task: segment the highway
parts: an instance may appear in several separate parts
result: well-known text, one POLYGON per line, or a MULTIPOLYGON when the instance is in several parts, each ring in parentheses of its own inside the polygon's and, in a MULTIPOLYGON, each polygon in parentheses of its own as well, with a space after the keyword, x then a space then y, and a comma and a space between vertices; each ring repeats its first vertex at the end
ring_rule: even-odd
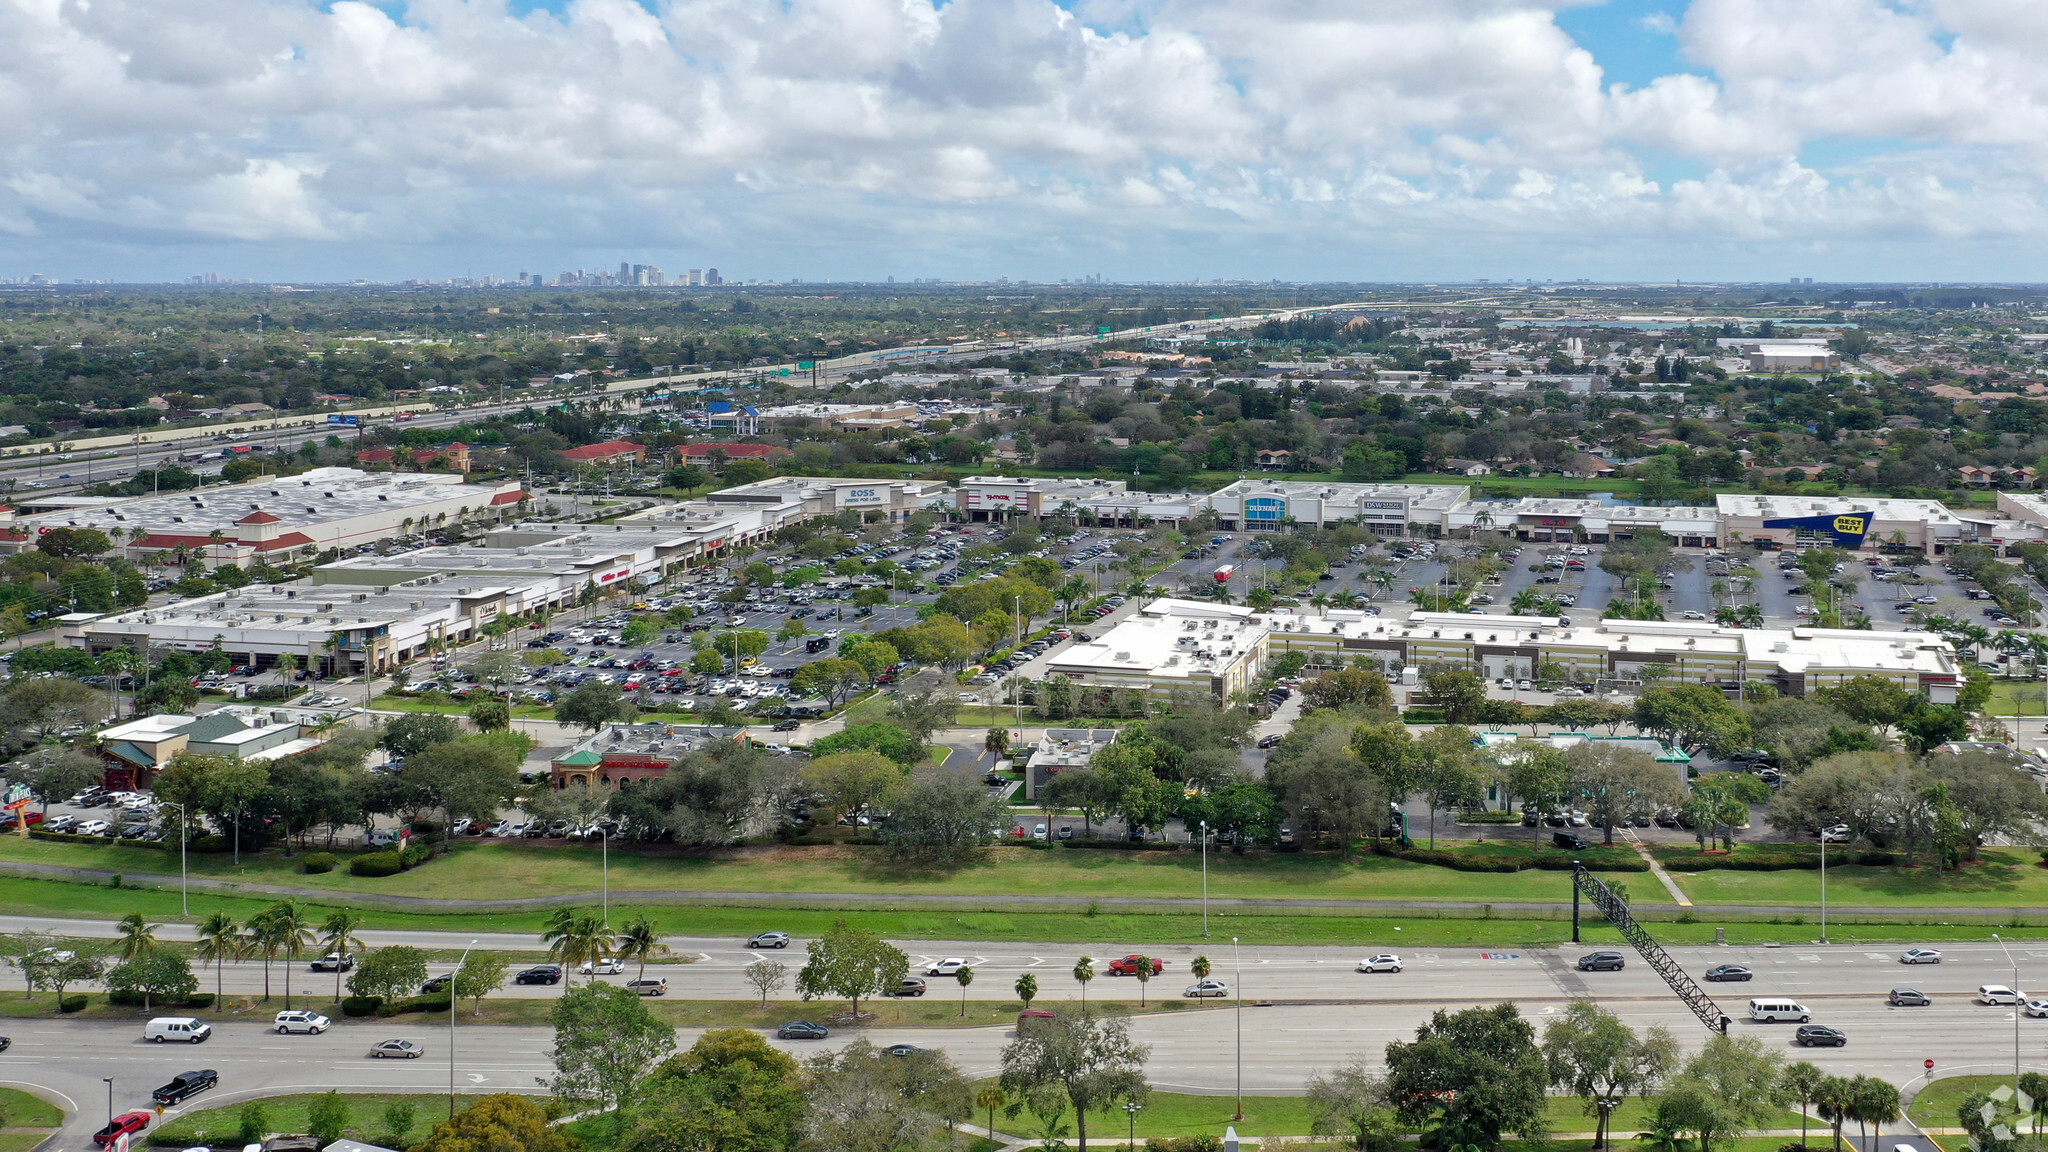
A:
MULTIPOLYGON (((222 447, 215 439, 231 431, 242 433, 233 443, 289 451, 308 441, 323 443, 329 434, 352 438, 354 429, 327 426, 325 413, 283 415, 273 420, 240 421, 176 430, 149 430, 157 439, 142 443, 118 433, 80 434, 62 443, 27 445, 16 455, 0 456, 0 481, 11 481, 24 491, 47 495, 125 479, 141 470, 173 464, 181 454, 222 447), (123 439, 127 443, 76 449, 73 444, 123 439)), ((774 382, 800 387, 813 387, 812 374, 793 363, 712 372, 608 381, 598 385, 547 386, 480 402, 433 410, 420 409, 407 428, 446 427, 526 407, 605 398, 669 386, 690 390, 774 382)), ((927 356, 890 358, 888 350, 859 353, 825 362, 814 384, 822 388, 852 375, 894 365, 972 362, 996 354, 1072 348, 1190 331, 1205 332, 1330 311, 1383 306, 1375 303, 1343 303, 1121 330, 1102 334, 1069 334, 1021 340, 1008 349, 980 348, 964 352, 936 351, 927 356)))
MULTIPOLYGON (((1160 1089, 1220 1093, 1235 1089, 1240 1063, 1247 1092, 1297 1092, 1306 1076, 1356 1057, 1377 1061, 1389 1041, 1408 1037, 1433 1013, 1513 999, 1538 1025, 1577 998, 1592 997, 1637 1027, 1664 1025, 1690 1049, 1705 1039, 1705 1029, 1637 957, 1621 972, 1578 972, 1571 962, 1586 949, 1401 949, 1397 946, 1246 948, 1236 957, 1226 937, 1204 948, 1219 976, 1244 993, 1243 1009, 1228 1001, 1133 1019, 1133 1033, 1154 1048, 1147 1074, 1160 1089), (1405 971, 1370 975, 1352 971, 1360 956, 1379 950, 1400 950, 1405 971)), ((1755 1034, 1832 1072, 1878 1075, 1907 1086, 1933 1058, 1940 1073, 2011 1069, 2016 1022, 2021 1058, 2028 1067, 2048 1066, 2048 1019, 2016 1018, 2012 1008, 1974 1003, 1976 986, 2014 980, 2006 951, 1991 941, 1950 946, 1941 965, 1902 966, 1898 946, 1681 947, 1672 952, 1696 978, 1715 963, 1742 963, 1756 970, 1754 982, 1705 985, 1739 1034, 1755 1034), (1752 996, 1790 996, 1810 1007, 1814 1021, 1841 1028, 1851 1040, 1845 1049, 1798 1049, 1791 1024, 1755 1024, 1744 1018, 1752 996), (1893 987, 1915 987, 1934 998, 1929 1008, 1892 1008, 1884 1000, 1893 987)), ((116 1077, 117 1107, 139 1106, 149 1089, 189 1066, 221 1069, 222 1089, 194 1101, 203 1106, 263 1092, 340 1088, 446 1090, 447 1023, 339 1021, 325 1036, 278 1036, 252 1025, 226 1025, 197 1053, 143 1043, 138 1022, 5 1020, 14 1047, 0 1057, 0 1082, 35 1084, 79 1102, 91 1122, 72 1125, 80 1135, 102 1120, 105 1075, 116 1077), (371 1043, 403 1037, 429 1046, 429 1059, 390 1066, 365 1058, 371 1043)), ((1068 974, 1076 955, 1096 956, 1098 971, 1130 949, 1112 943, 1023 945, 944 941, 903 941, 914 962, 959 955, 977 968, 967 1011, 981 1026, 871 1030, 873 1038, 946 1050, 973 1076, 991 1073, 1009 1033, 1010 986, 1023 971, 1038 975, 1041 1006, 1078 1000, 1079 988, 1068 974)), ((550 1072, 544 1028, 481 1027, 458 1033, 456 1076, 466 1091, 527 1090, 550 1072)), ((694 963, 656 965, 677 998, 750 998, 739 969, 761 956, 732 939, 670 937, 667 944, 694 963)), ((1150 999, 1178 999, 1195 946, 1154 948, 1168 966, 1145 990, 1150 999)), ((366 932, 369 943, 460 948, 468 936, 422 932, 366 932)), ((2023 985, 2048 985, 2048 946, 2033 944, 2012 951, 2023 985)), ((302 971, 294 977, 296 1004, 324 1008, 332 996, 332 978, 302 971)), ((1137 999, 1137 981, 1099 975, 1086 989, 1091 1003, 1137 999)), ((0 928, 61 927, 80 935, 111 936, 112 925, 5 918, 0 928)), ((522 933, 478 936, 480 946, 533 952, 539 941, 522 933)), ((261 993, 260 963, 231 966, 229 989, 261 993)), ((799 1054, 844 1042, 857 1034, 842 1030, 826 1042, 774 1042, 799 1054)), ((954 981, 931 977, 932 996, 958 1001, 954 981)), ((508 987, 501 995, 556 996, 562 988, 508 987)), ((772 956, 796 968, 804 958, 800 942, 772 956)), ((788 1018, 806 1018, 817 1010, 792 1000, 788 1018)), ((166 926, 163 938, 190 937, 186 926, 166 926)), ((677 1042, 691 1044, 698 1032, 684 1029, 677 1042)))

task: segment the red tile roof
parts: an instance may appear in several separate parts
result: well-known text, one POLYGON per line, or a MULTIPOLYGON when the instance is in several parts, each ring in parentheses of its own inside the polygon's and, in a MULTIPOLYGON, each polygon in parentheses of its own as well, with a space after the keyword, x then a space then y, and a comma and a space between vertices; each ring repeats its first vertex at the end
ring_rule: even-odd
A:
POLYGON ((236 521, 237 524, 249 524, 256 525, 281 522, 281 518, 261 510, 257 510, 236 521))
POLYGON ((575 461, 606 460, 644 452, 644 446, 630 441, 614 440, 571 449, 563 452, 564 458, 575 461))

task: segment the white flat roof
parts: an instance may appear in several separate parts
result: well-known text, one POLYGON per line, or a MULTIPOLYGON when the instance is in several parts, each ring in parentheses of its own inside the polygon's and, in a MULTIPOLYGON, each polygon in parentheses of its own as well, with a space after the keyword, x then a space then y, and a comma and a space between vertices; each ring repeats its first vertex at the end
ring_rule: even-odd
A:
POLYGON ((405 508, 469 497, 474 509, 488 508, 497 490, 494 486, 468 486, 459 475, 404 473, 369 473, 354 468, 328 467, 288 477, 263 477, 240 484, 220 485, 26 517, 21 522, 48 527, 78 527, 123 532, 114 538, 119 545, 133 528, 168 536, 206 536, 214 527, 228 530, 232 539, 238 522, 256 512, 265 512, 292 526, 322 523, 375 513, 401 514, 405 508))
POLYGON ((1075 645, 1048 660, 1048 668, 1183 677, 1215 675, 1244 657, 1271 629, 1249 609, 1164 598, 1153 602, 1140 612, 1115 626, 1092 643, 1075 645))
POLYGON ((1817 496, 1785 496, 1742 494, 1724 494, 1716 496, 1716 508, 1720 515, 1780 519, 1868 512, 1877 520, 1897 522, 1921 522, 1952 525, 1961 523, 1953 513, 1938 501, 1888 498, 1852 498, 1817 496))
POLYGON ((1352 503, 1363 500, 1402 500, 1415 507, 1446 509, 1458 506, 1470 498, 1470 487, 1462 484, 1384 484, 1293 481, 1248 476, 1212 493, 1212 499, 1233 499, 1250 496, 1267 495, 1313 498, 1339 503, 1352 503))

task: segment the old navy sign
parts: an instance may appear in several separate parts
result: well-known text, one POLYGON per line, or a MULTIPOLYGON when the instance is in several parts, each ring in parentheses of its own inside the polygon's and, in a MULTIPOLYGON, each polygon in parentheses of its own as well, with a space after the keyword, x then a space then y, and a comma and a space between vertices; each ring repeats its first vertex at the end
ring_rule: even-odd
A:
POLYGON ((1789 529, 1831 533, 1836 546, 1852 551, 1860 549, 1872 519, 1872 514, 1867 511, 1837 515, 1824 515, 1763 521, 1763 527, 1769 529, 1789 529))

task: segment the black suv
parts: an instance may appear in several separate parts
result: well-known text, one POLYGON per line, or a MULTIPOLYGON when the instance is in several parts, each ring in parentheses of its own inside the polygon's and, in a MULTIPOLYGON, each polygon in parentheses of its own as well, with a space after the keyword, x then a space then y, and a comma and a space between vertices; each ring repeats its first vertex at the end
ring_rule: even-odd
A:
POLYGON ((1847 1041, 1846 1035, 1838 1030, 1823 1025, 1807 1024, 1798 1028, 1795 1037, 1797 1043, 1801 1046, 1845 1046, 1847 1041))
POLYGON ((159 1105, 175 1105, 199 1093, 217 1086, 218 1071, 209 1069, 179 1073, 170 1082, 152 1092, 152 1099, 159 1105))
POLYGON ((1577 968, 1582 971, 1619 970, 1625 968, 1625 958, 1622 953, 1615 951, 1598 951, 1581 957, 1577 962, 1577 968))
POLYGON ((563 976, 563 969, 556 965, 540 965, 520 971, 514 976, 514 983, 520 985, 538 984, 553 985, 560 983, 563 976))
POLYGON ((1571 850, 1585 850, 1588 846, 1587 841, 1581 836, 1575 833, 1562 831, 1553 833, 1552 841, 1555 847, 1571 850))

